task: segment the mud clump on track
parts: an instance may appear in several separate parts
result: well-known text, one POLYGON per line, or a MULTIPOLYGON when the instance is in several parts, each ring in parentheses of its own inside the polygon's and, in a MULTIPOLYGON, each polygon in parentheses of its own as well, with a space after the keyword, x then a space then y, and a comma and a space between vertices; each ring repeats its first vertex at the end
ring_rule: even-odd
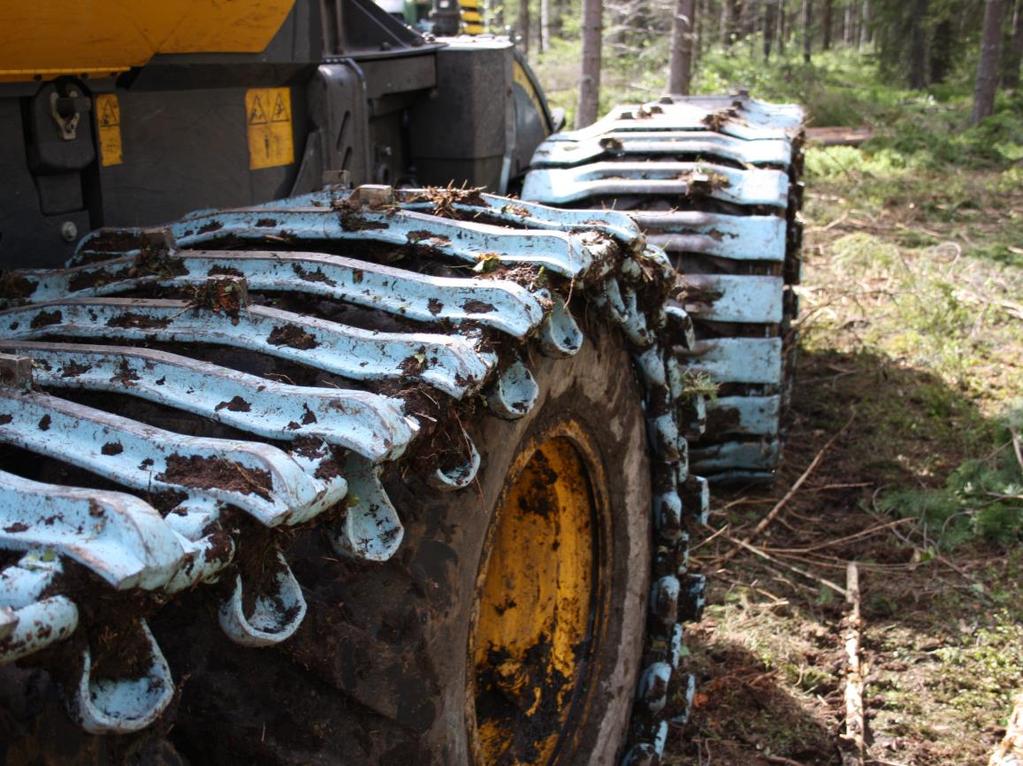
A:
POLYGON ((274 346, 286 346, 302 350, 315 349, 319 344, 313 335, 303 330, 300 326, 290 324, 274 326, 266 341, 274 346))
POLYGON ((272 488, 272 480, 269 472, 261 469, 247 468, 236 462, 222 458, 193 456, 170 455, 166 461, 166 470, 156 478, 165 482, 204 489, 217 489, 244 494, 255 494, 265 499, 269 499, 272 488))
POLYGON ((427 187, 421 191, 408 197, 405 201, 410 202, 429 202, 432 206, 431 213, 436 216, 458 220, 459 216, 454 206, 458 204, 474 205, 486 208, 487 204, 482 195, 483 187, 464 187, 458 188, 450 184, 446 187, 427 187))
POLYGON ((11 272, 2 272, 0 275, 0 299, 7 301, 19 301, 30 297, 35 291, 38 285, 34 282, 19 274, 11 272))
POLYGON ((60 323, 63 318, 61 311, 57 310, 51 312, 45 311, 41 311, 31 320, 30 327, 34 329, 60 323))
POLYGON ((153 659, 149 643, 138 622, 134 622, 116 630, 108 625, 98 632, 92 647, 93 663, 91 672, 94 680, 134 678, 146 676, 153 659))
POLYGON ((244 399, 240 396, 236 395, 230 401, 223 401, 216 405, 215 410, 218 411, 225 409, 235 412, 249 412, 251 409, 251 405, 244 399))

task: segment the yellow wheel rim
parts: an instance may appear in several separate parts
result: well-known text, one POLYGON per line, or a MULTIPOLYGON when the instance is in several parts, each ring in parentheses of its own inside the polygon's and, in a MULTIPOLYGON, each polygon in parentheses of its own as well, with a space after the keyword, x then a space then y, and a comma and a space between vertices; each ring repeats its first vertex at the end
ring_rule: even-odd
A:
POLYGON ((580 694, 594 629, 597 508, 592 480, 595 466, 580 430, 567 423, 523 451, 510 472, 488 537, 489 553, 483 563, 471 651, 474 667, 470 698, 473 707, 476 738, 474 748, 478 764, 504 766, 549 764, 558 756, 560 740, 574 710, 580 706, 580 694))

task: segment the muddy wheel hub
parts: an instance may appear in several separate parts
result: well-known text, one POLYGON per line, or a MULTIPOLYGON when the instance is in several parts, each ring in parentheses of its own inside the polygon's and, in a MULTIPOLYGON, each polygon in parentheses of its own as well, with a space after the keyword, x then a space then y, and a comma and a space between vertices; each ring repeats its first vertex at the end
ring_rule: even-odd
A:
POLYGON ((522 452, 511 471, 493 521, 481 575, 472 653, 474 668, 469 697, 475 713, 475 755, 479 764, 549 764, 560 752, 561 736, 580 704, 597 613, 595 588, 597 508, 584 435, 565 425, 522 452))

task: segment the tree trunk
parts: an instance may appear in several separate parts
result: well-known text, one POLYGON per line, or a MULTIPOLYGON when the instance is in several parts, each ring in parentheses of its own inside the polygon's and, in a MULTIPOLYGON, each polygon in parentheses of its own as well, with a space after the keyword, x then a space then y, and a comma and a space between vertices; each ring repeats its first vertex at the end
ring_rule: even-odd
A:
POLYGON ((773 43, 777 25, 777 0, 765 0, 765 4, 763 20, 763 51, 765 61, 769 61, 772 50, 773 43))
POLYGON ((520 34, 523 51, 528 57, 529 48, 530 26, 530 17, 529 0, 519 0, 518 20, 519 34, 520 34))
POLYGON ((551 0, 540 0, 540 16, 539 39, 539 52, 547 51, 550 45, 551 23, 551 0))
POLYGON ((935 26, 932 38, 932 44, 930 54, 930 83, 944 83, 952 67, 952 54, 954 42, 954 30, 950 19, 944 18, 935 26))
POLYGON ((910 20, 910 39, 908 83, 910 88, 918 90, 925 88, 927 84, 927 41, 925 33, 926 16, 927 16, 929 0, 915 0, 910 20))
POLYGON ((707 8, 707 0, 697 0, 696 5, 694 24, 694 33, 695 37, 694 48, 694 58, 700 58, 703 54, 706 38, 705 32, 707 8))
POLYGON ((975 124, 993 113, 998 80, 1000 51, 1002 38, 1002 22, 1004 14, 1003 0, 986 0, 981 45, 981 54, 977 71, 972 120, 975 124))
POLYGON ((1016 0, 1013 11, 1012 22, 1012 32, 1008 48, 1005 53, 1005 64, 1003 68, 1002 84, 1004 88, 1013 89, 1018 88, 1020 83, 1020 69, 1023 62, 1023 0, 1016 0))
POLYGON ((784 56, 786 47, 787 39, 789 32, 789 26, 787 22, 787 15, 786 0, 781 0, 778 9, 779 22, 778 31, 778 48, 780 56, 784 56))
POLYGON ((829 50, 831 46, 833 15, 833 0, 824 0, 822 24, 823 37, 822 42, 822 50, 829 50))
POLYGON ((576 118, 576 129, 581 128, 593 123, 597 117, 600 84, 602 31, 602 0, 583 0, 582 37, 582 66, 578 107, 576 118))
POLYGON ((812 41, 812 0, 803 0, 802 11, 803 61, 807 64, 811 63, 812 41))
POLYGON ((742 10, 741 35, 745 38, 751 37, 756 30, 756 23, 758 16, 757 0, 743 0, 742 5, 742 10))
POLYGON ((858 47, 861 49, 867 45, 871 39, 871 29, 870 6, 869 0, 861 0, 859 27, 860 31, 858 43, 858 47))
POLYGON ((740 0, 723 0, 724 8, 723 41, 726 46, 730 46, 738 37, 739 30, 740 0))
POLYGON ((692 72, 694 44, 694 30, 696 7, 695 0, 677 0, 673 22, 669 68, 669 79, 668 92, 672 95, 688 95, 690 91, 692 72))

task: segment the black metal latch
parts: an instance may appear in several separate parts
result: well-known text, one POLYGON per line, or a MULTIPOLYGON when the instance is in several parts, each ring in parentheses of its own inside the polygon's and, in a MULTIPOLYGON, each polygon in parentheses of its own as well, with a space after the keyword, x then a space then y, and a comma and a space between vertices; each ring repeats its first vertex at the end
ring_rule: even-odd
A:
POLYGON ((50 113, 58 128, 61 138, 66 141, 76 140, 78 126, 82 113, 91 111, 92 107, 91 99, 84 95, 75 86, 69 86, 61 92, 57 90, 50 92, 50 113))

